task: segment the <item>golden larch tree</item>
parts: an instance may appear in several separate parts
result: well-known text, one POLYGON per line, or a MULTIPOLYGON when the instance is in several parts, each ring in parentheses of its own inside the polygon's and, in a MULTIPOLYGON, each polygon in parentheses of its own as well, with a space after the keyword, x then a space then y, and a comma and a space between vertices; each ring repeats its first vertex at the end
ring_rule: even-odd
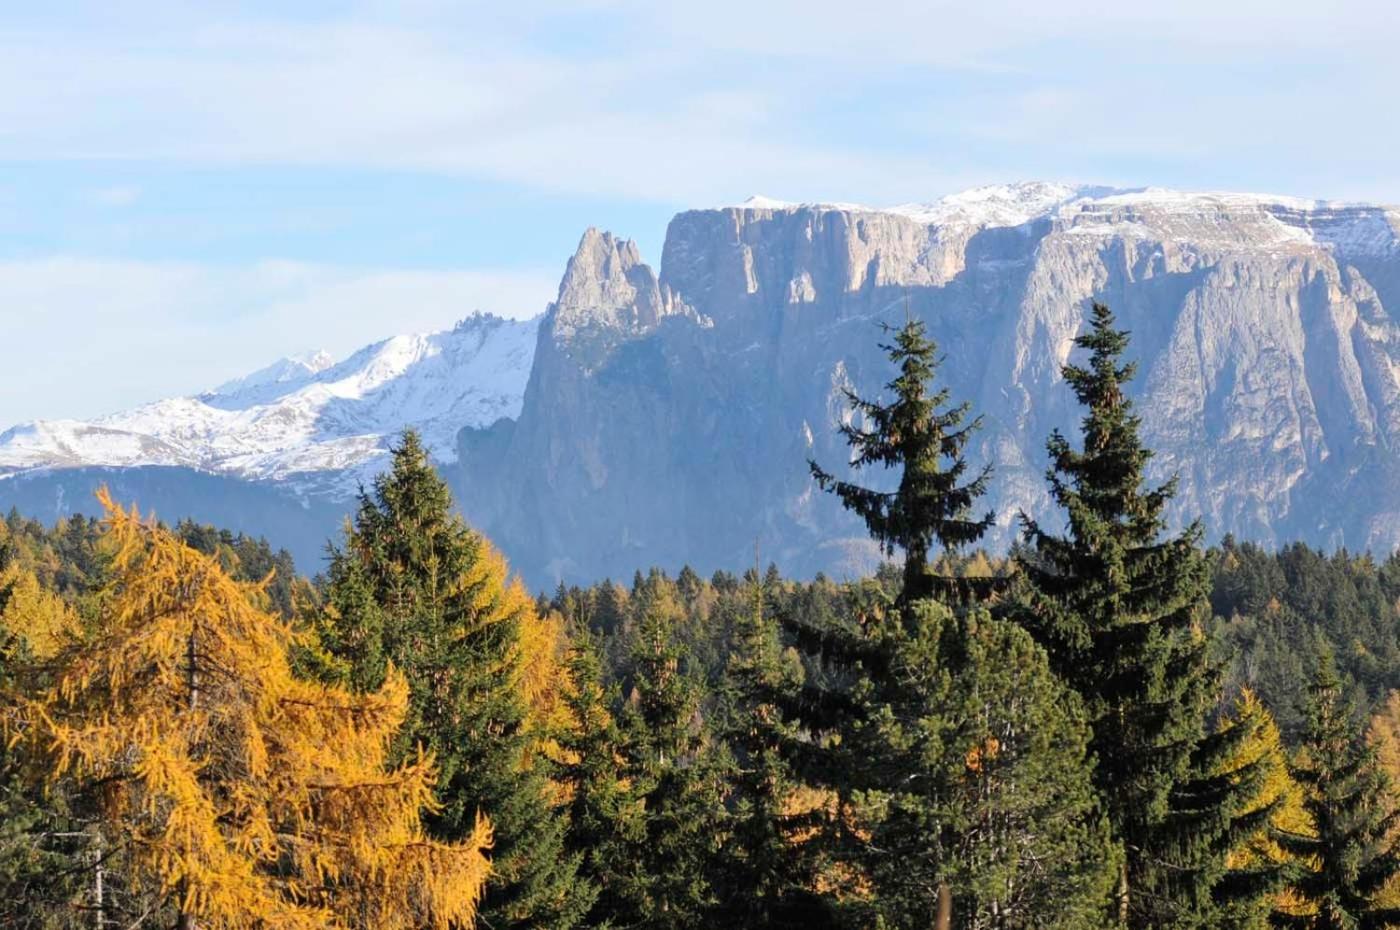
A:
POLYGON ((422 754, 391 770, 385 755, 406 713, 409 689, 392 669, 382 689, 362 694, 294 677, 287 656, 296 635, 287 625, 260 609, 257 587, 233 582, 216 561, 189 548, 163 529, 115 506, 105 491, 100 494, 115 554, 113 578, 95 634, 58 652, 52 686, 19 701, 10 738, 40 759, 49 782, 66 781, 91 796, 105 847, 120 852, 127 882, 164 901, 183 927, 204 930, 289 930, 446 928, 471 924, 489 869, 490 826, 483 818, 461 844, 443 844, 426 838, 419 817, 434 804, 435 764, 422 754))
POLYGON ((1230 926, 1243 928, 1267 926, 1272 914, 1298 916, 1310 910, 1284 881, 1291 870, 1312 868, 1282 847, 1275 838, 1280 831, 1301 835, 1314 835, 1314 826, 1304 804, 1303 789, 1290 775, 1287 752, 1274 716, 1253 691, 1243 688, 1230 711, 1224 715, 1218 727, 1223 731, 1239 728, 1243 736, 1236 749, 1212 774, 1236 778, 1251 777, 1254 787, 1244 800, 1242 816, 1258 815, 1258 826, 1228 852, 1227 865, 1239 883, 1253 881, 1259 893, 1252 897, 1240 896, 1225 914, 1230 926))
POLYGON ((59 596, 45 589, 31 571, 17 564, 11 564, 0 571, 0 589, 3 606, 0 610, 0 638, 12 638, 23 646, 28 655, 40 659, 50 658, 79 635, 80 622, 72 608, 59 596))
MULTIPOLYGON (((1366 738, 1376 751, 1378 763, 1387 775, 1388 791, 1388 802, 1393 808, 1400 807, 1400 691, 1391 690, 1388 694, 1385 701, 1373 714, 1367 727, 1366 738)), ((1400 881, 1393 880, 1381 891, 1380 900, 1386 907, 1400 907, 1400 881)), ((1400 827, 1391 833, 1392 839, 1400 832, 1400 827)))

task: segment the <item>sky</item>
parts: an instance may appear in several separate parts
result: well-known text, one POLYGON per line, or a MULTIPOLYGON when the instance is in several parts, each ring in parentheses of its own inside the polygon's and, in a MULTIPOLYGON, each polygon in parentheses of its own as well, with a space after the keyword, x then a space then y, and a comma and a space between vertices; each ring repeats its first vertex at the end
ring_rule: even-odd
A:
POLYGON ((1039 180, 1262 192, 1400 203, 1400 121, 1393 118, 1400 81, 1400 20, 1388 1, 1182 0, 1169 4, 1036 0, 801 0, 666 0, 302 2, 0 2, 0 427, 35 418, 86 417, 212 386, 288 354, 323 348, 338 356, 390 334, 441 329, 478 309, 521 318, 543 312, 583 229, 594 225, 637 240, 645 259, 658 262, 667 222, 679 210, 736 203, 751 195, 883 205, 928 200, 979 184, 1039 180))

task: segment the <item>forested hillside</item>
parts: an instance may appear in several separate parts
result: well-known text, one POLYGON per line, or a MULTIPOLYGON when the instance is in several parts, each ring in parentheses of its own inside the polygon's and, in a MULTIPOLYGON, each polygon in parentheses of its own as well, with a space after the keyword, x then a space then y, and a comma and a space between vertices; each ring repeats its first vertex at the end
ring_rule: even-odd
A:
POLYGON ((640 570, 629 580, 527 593, 487 538, 462 521, 419 436, 405 434, 312 580, 261 540, 188 523, 166 528, 103 497, 100 515, 44 526, 12 514, 0 527, 0 683, 6 737, 0 761, 0 927, 386 928, 1055 928, 1400 927, 1400 792, 1400 560, 1225 542, 1207 549, 1202 527, 1166 528, 1176 487, 1148 480, 1150 455, 1125 385, 1134 377, 1126 335, 1099 305, 1062 375, 1083 416, 1077 431, 1047 436, 1055 520, 1020 519, 1012 554, 994 559, 980 550, 992 522, 985 496, 995 464, 971 460, 982 423, 941 381, 938 350, 916 318, 886 334, 887 386, 877 398, 847 392, 844 438, 854 471, 813 460, 811 478, 862 523, 889 562, 862 581, 788 580, 757 551, 747 573, 640 570))

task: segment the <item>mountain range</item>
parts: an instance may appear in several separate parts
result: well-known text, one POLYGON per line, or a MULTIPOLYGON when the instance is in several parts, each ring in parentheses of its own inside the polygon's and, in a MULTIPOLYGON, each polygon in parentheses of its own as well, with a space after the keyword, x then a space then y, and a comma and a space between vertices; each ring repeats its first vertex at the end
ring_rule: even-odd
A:
POLYGON ((1054 428, 1072 433, 1079 413, 1059 375, 1092 300, 1107 301, 1133 335, 1135 393, 1157 478, 1179 477, 1173 521, 1201 519, 1208 535, 1389 551, 1400 539, 1400 309, 1400 209, 1269 196, 1030 183, 973 189, 932 203, 886 208, 752 199, 736 206, 683 212, 670 221, 658 270, 644 263, 634 243, 594 229, 585 232, 548 310, 530 321, 477 315, 440 334, 394 337, 336 363, 323 355, 289 359, 195 397, 166 400, 96 420, 25 423, 0 434, 0 503, 46 519, 85 508, 98 482, 169 519, 186 516, 267 535, 312 572, 360 488, 382 466, 394 436, 407 425, 420 429, 469 519, 497 541, 532 586, 628 575, 641 566, 744 569, 757 557, 795 574, 864 572, 878 558, 860 528, 808 478, 808 457, 837 472, 849 458, 834 427, 848 414, 843 388, 877 394, 891 373, 881 351, 882 325, 923 318, 945 354, 939 376, 985 420, 970 457, 996 465, 989 501, 999 523, 988 543, 1003 547, 1014 537, 1016 513, 1046 514, 1044 441, 1054 428))

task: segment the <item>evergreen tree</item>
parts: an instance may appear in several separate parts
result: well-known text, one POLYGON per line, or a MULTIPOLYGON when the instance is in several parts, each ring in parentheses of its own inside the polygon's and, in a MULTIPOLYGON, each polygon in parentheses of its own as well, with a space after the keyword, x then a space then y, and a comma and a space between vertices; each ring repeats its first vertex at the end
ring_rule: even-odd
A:
POLYGON ((1083 449, 1077 452, 1058 431, 1048 441, 1052 465, 1047 475, 1053 500, 1066 512, 1068 535, 1057 537, 1023 514, 1027 546, 1018 557, 1027 582, 1020 621, 1047 649, 1054 671, 1083 697, 1092 721, 1096 784, 1126 855, 1115 895, 1118 921, 1136 928, 1211 924, 1213 904, 1227 905, 1235 889, 1225 879, 1227 855, 1268 819, 1269 810, 1244 811, 1258 772, 1237 772, 1227 778, 1208 775, 1238 749, 1239 729, 1205 735, 1205 717, 1216 701, 1218 686, 1199 627, 1208 584, 1198 525, 1164 539, 1164 509, 1174 492, 1175 482, 1148 489, 1143 473, 1152 453, 1139 442, 1140 422, 1123 390, 1135 367, 1119 363, 1128 339, 1106 306, 1094 304, 1091 330, 1075 343, 1090 352, 1089 366, 1065 365, 1063 376, 1087 411, 1082 423, 1083 449))
POLYGON ((611 687, 604 684, 598 643, 586 629, 577 632, 569 666, 574 686, 567 700, 571 721, 563 740, 566 758, 562 778, 569 791, 569 850, 581 858, 580 872, 599 890, 596 899, 581 924, 590 927, 620 926, 635 913, 631 877, 634 858, 646 839, 644 800, 630 774, 628 763, 630 748, 611 708, 620 703, 611 687))
POLYGON ((321 642, 357 689, 373 689, 382 681, 390 664, 406 677, 410 687, 410 712, 397 746, 398 758, 409 758, 421 747, 435 754, 441 771, 437 796, 440 808, 428 823, 435 836, 452 840, 467 834, 480 811, 490 816, 494 827, 493 876, 481 908, 482 919, 494 928, 568 928, 590 907, 594 889, 578 877, 579 855, 565 852, 566 823, 548 780, 552 764, 531 721, 529 664, 539 653, 527 647, 541 621, 520 585, 508 583, 504 563, 488 542, 452 513, 450 492, 431 465, 417 435, 409 430, 394 451, 391 469, 376 479, 373 495, 364 494, 342 550, 332 552, 321 642))
POLYGON ((811 460, 808 465, 819 486, 835 494, 845 507, 863 519, 872 538, 881 544, 888 555, 904 552, 904 598, 911 601, 934 591, 928 573, 929 553, 934 545, 947 549, 977 542, 994 522, 993 513, 977 519, 970 514, 974 503, 984 492, 990 476, 990 465, 969 481, 963 482, 968 466, 962 454, 968 440, 980 426, 980 417, 967 423, 968 403, 949 407, 950 391, 945 387, 930 393, 938 362, 936 345, 927 337, 922 321, 912 319, 895 333, 893 343, 881 345, 900 372, 886 387, 894 396, 888 404, 866 399, 848 389, 845 394, 852 410, 860 416, 838 427, 853 451, 852 466, 859 469, 876 466, 901 469, 897 490, 881 491, 838 479, 811 460))
POLYGON ((1281 833, 1281 845, 1300 860, 1290 883, 1293 899, 1272 916, 1276 925, 1321 930, 1364 930, 1400 926, 1400 909, 1387 907, 1378 898, 1400 871, 1400 845, 1394 833, 1399 816, 1388 793, 1389 785, 1374 747, 1363 739, 1354 721, 1354 707, 1345 698, 1330 650, 1325 650, 1308 692, 1304 741, 1293 767, 1293 776, 1304 788, 1304 804, 1313 824, 1307 833, 1292 831, 1281 833))
POLYGON ((799 788, 786 752, 801 736, 795 721, 788 719, 783 710, 800 684, 801 669, 784 660, 776 624, 765 607, 765 593, 777 585, 772 573, 761 580, 755 571, 746 576, 750 602, 735 622, 734 641, 724 677, 725 737, 735 756, 731 828, 724 858, 726 865, 723 893, 724 924, 739 927, 802 927, 813 930, 832 919, 813 892, 818 883, 817 867, 800 836, 810 836, 820 824, 821 810, 801 812, 796 808, 799 788))
POLYGON ((873 683, 863 726, 872 729, 878 766, 861 800, 871 810, 868 849, 862 852, 880 895, 876 911, 890 926, 926 927, 934 913, 931 878, 946 885, 951 897, 948 925, 962 928, 1099 927, 1117 856, 1096 801, 1085 756, 1089 733, 1081 707, 1051 673, 1042 650, 1023 631, 979 608, 955 611, 933 600, 912 604, 917 621, 897 628, 890 676, 873 683))
POLYGON ((728 759, 709 733, 701 709, 701 686, 686 667, 686 654, 673 635, 671 618, 653 609, 641 620, 628 671, 633 691, 624 712, 625 742, 629 748, 628 775, 645 811, 639 843, 630 848, 616 870, 621 876, 618 889, 622 904, 615 925, 653 930, 695 930, 712 925, 718 901, 716 883, 718 854, 725 838, 728 759))
POLYGON ((948 390, 931 391, 937 352, 918 320, 910 320, 885 349, 901 372, 888 386, 895 396, 887 405, 849 396, 863 423, 843 427, 857 467, 902 468, 898 489, 887 493, 838 480, 812 463, 814 478, 864 520, 885 551, 904 553, 903 583, 893 611, 875 611, 870 622, 834 629, 793 628, 799 642, 823 658, 836 689, 819 687, 799 698, 809 727, 839 735, 825 755, 803 769, 845 795, 860 824, 839 834, 854 863, 875 885, 873 908, 879 921, 898 927, 1074 927, 1092 925, 1114 855, 1089 787, 1085 756, 1086 733, 1076 705, 1049 673, 1043 653, 1023 634, 992 618, 981 604, 998 586, 997 580, 934 576, 927 562, 935 544, 943 554, 979 540, 993 520, 970 515, 991 474, 986 468, 969 481, 963 451, 978 421, 963 426, 968 406, 947 408, 948 390))

